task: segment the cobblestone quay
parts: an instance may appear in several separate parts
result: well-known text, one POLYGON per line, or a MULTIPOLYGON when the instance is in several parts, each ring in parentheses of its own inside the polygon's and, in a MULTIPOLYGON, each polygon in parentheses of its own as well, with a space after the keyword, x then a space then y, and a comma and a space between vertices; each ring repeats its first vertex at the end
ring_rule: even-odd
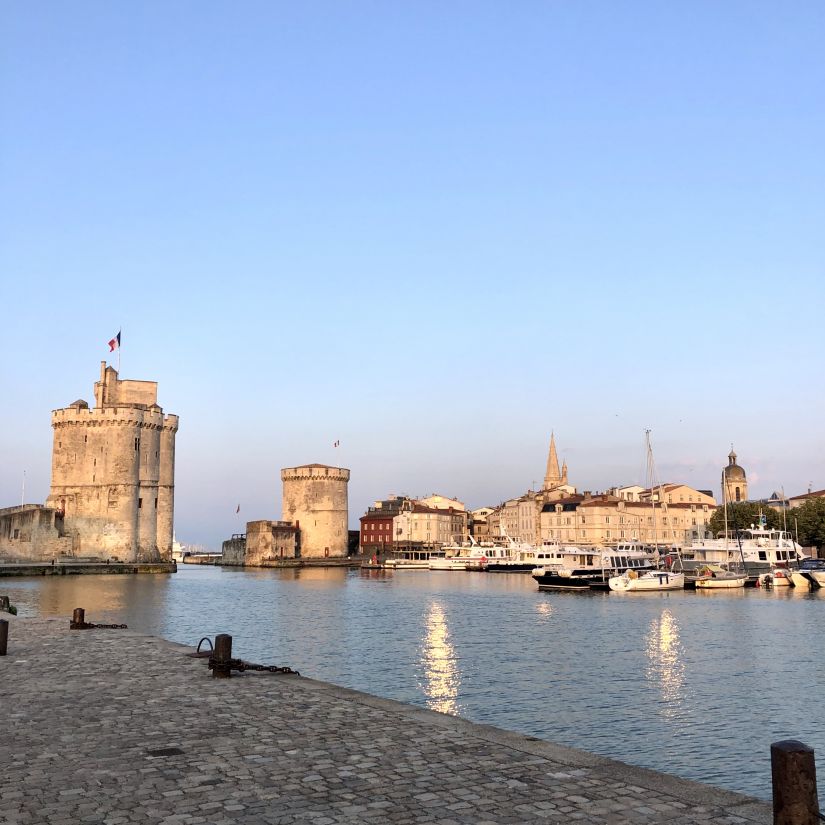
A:
POLYGON ((444 823, 488 824, 553 822, 620 823, 770 823, 770 806, 748 797, 630 766, 587 753, 296 676, 249 673, 226 680, 210 678, 206 662, 185 656, 192 649, 127 630, 69 630, 69 621, 4 617, 10 621, 7 657, 0 657, 0 823, 107 823, 244 823, 444 823))

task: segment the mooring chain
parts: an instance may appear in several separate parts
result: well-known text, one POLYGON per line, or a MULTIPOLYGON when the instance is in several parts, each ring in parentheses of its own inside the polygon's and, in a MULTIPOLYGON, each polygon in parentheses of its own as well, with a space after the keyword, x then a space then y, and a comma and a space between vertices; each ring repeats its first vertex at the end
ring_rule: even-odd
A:
POLYGON ((230 659, 224 662, 219 662, 210 656, 208 666, 211 671, 217 666, 240 672, 249 671, 289 674, 300 676, 299 672, 287 666, 263 665, 250 663, 239 659, 230 659))
POLYGON ((127 624, 103 624, 83 622, 78 622, 70 621, 70 629, 127 629, 127 624))

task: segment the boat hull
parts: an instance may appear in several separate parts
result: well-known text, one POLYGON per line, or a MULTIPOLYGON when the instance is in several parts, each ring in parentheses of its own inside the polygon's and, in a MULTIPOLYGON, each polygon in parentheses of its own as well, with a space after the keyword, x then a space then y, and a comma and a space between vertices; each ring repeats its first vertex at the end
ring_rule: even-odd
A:
POLYGON ((696 589, 707 590, 728 589, 743 588, 747 580, 746 576, 741 577, 727 578, 696 578, 695 583, 696 589))

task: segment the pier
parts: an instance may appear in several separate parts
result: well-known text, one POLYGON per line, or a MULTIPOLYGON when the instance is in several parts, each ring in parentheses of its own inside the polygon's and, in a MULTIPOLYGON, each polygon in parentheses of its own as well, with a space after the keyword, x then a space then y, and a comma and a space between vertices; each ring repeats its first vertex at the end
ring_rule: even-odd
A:
POLYGON ((165 574, 177 572, 177 565, 173 562, 166 562, 146 563, 136 562, 130 563, 96 560, 94 561, 59 561, 52 563, 30 562, 12 562, 0 563, 0 577, 19 577, 40 576, 130 574, 142 573, 147 574, 165 574))
MULTIPOLYGON (((189 657, 194 649, 125 629, 70 629, 66 619, 24 619, 4 615, 9 620, 7 656, 0 658, 0 728, 3 732, 3 782, 0 791, 0 821, 18 823, 216 823, 397 823, 492 824, 576 821, 616 823, 771 823, 771 805, 742 795, 636 767, 538 739, 387 700, 295 675, 248 672, 228 679, 212 679, 205 660, 189 657)), ((236 642, 235 657, 245 653, 236 642)), ((295 661, 270 664, 301 666, 295 661)))

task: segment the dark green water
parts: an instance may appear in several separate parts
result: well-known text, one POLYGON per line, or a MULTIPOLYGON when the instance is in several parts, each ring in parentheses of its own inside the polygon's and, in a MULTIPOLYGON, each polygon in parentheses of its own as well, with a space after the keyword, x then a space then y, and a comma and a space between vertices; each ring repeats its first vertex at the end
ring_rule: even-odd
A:
POLYGON ((618 594, 540 593, 530 576, 416 571, 393 573, 325 569, 244 572, 182 565, 178 574, 167 576, 86 576, 2 580, 0 594, 8 594, 24 616, 70 616, 74 607, 85 607, 88 621, 128 623, 130 628, 193 645, 203 636, 232 633, 235 655, 255 662, 290 665, 305 675, 552 740, 629 762, 764 798, 770 798, 769 743, 795 737, 825 755, 825 721, 819 696, 825 683, 825 642, 822 637, 825 594, 791 588, 704 593, 618 594))

